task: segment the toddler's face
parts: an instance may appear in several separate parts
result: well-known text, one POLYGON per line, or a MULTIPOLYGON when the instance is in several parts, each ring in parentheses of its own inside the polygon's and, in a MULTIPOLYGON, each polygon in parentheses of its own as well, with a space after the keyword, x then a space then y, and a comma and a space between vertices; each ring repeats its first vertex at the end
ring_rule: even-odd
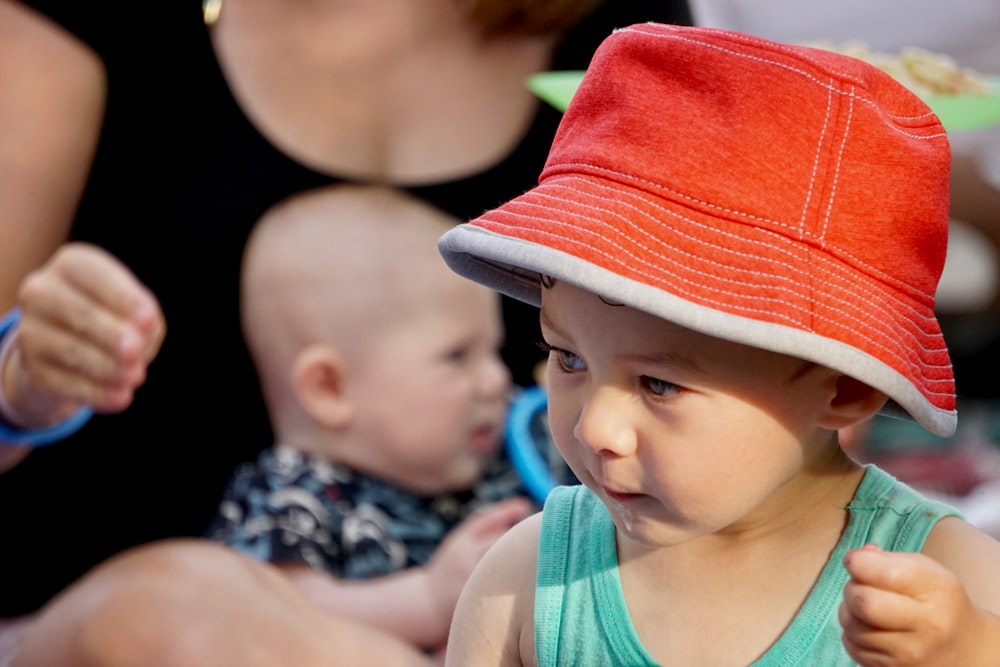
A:
POLYGON ((674 544, 707 534, 742 531, 774 517, 798 499, 810 458, 826 454, 833 433, 816 425, 822 408, 836 393, 836 373, 794 358, 706 336, 629 307, 610 305, 591 293, 559 281, 543 289, 541 322, 544 339, 551 348, 547 369, 549 418, 555 442, 577 476, 607 504, 621 535, 648 545, 674 544))
POLYGON ((442 264, 440 272, 393 327, 376 335, 371 345, 372 355, 364 364, 365 371, 351 383, 358 411, 356 422, 364 431, 374 469, 412 491, 425 494, 468 488, 478 480, 487 461, 500 448, 511 378, 499 355, 503 332, 499 295, 452 273, 442 264))

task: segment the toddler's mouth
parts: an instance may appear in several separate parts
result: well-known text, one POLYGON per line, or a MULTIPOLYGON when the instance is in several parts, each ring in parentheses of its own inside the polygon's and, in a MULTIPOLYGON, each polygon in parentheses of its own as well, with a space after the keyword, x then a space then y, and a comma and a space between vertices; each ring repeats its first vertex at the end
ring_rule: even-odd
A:
POLYGON ((613 491, 604 488, 604 492, 608 498, 620 504, 623 504, 643 496, 643 494, 630 493, 613 491))

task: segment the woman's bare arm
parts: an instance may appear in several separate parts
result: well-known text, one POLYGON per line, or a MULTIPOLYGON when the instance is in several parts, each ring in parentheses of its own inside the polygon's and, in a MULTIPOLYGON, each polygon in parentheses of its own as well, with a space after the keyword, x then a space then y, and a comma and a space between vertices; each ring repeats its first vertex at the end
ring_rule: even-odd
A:
MULTIPOLYGON (((90 49, 44 17, 16 0, 0 0, 0 121, 0 314, 15 306, 22 278, 43 263, 67 238, 90 169, 102 123, 106 91, 103 65, 90 49)), ((0 472, 16 465, 31 450, 0 445, 0 472)))

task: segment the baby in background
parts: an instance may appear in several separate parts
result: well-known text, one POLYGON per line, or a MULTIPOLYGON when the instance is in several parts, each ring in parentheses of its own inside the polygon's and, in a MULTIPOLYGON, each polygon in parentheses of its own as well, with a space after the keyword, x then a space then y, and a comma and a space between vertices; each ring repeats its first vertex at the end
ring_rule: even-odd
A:
POLYGON ((246 248, 242 270, 241 311, 244 333, 253 357, 275 435, 275 446, 235 472, 208 536, 281 568, 321 609, 369 623, 431 652, 443 649, 457 597, 475 563, 500 535, 531 511, 515 473, 506 465, 501 446, 510 387, 510 376, 498 354, 503 334, 499 295, 448 270, 436 248, 436 239, 457 221, 399 191, 385 188, 342 185, 310 192, 279 204, 261 219, 246 248))

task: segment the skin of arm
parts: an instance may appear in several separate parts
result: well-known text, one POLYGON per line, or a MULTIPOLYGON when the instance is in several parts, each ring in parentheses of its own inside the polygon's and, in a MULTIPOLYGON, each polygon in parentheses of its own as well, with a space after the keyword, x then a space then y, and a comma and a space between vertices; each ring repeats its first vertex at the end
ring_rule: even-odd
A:
POLYGON ((300 667, 344 666, 431 667, 434 663, 401 641, 360 623, 321 613, 273 567, 244 556, 224 546, 200 540, 181 539, 147 544, 107 560, 46 605, 16 653, 10 667, 283 667, 289 665, 300 667))
POLYGON ((89 48, 19 2, 4 0, 0 2, 0 88, 5 92, 0 100, 0 249, 4 253, 0 265, 0 309, 5 312, 14 306, 20 281, 30 271, 41 265, 68 236, 95 152, 105 107, 106 85, 103 64, 89 48))
MULTIPOLYGON (((95 152, 105 109, 106 81, 102 63, 89 48, 33 10, 14 0, 0 0, 0 90, 5 91, 0 100, 0 312, 7 312, 15 305, 22 278, 46 261, 68 236, 95 152)), ((0 472, 15 466, 28 454, 29 448, 7 446, 0 442, 0 472)))
POLYGON ((304 565, 282 565, 278 568, 289 576, 296 588, 321 609, 331 613, 342 614, 352 619, 388 632, 416 646, 432 649, 440 647, 446 639, 449 619, 435 603, 429 582, 430 576, 426 569, 414 567, 392 575, 362 580, 342 580, 304 565))
POLYGON ((512 528, 489 550, 477 566, 460 596, 452 622, 445 665, 451 667, 474 665, 479 667, 535 665, 533 614, 536 562, 542 513, 537 513, 512 528))
POLYGON ((433 650, 442 650, 447 642, 449 629, 457 600, 471 573, 488 549, 530 510, 530 504, 523 498, 513 498, 479 509, 449 534, 425 567, 413 567, 385 576, 362 580, 343 580, 301 564, 282 564, 277 567, 287 574, 299 590, 322 610, 359 621, 403 639, 412 645, 433 650))
POLYGON ((846 651, 861 665, 882 667, 912 665, 933 667, 962 664, 971 667, 993 665, 1000 654, 1000 579, 996 575, 996 565, 1000 560, 1000 543, 960 519, 949 517, 940 521, 931 532, 922 553, 889 553, 872 546, 848 552, 844 563, 852 577, 845 589, 840 615, 846 651))

